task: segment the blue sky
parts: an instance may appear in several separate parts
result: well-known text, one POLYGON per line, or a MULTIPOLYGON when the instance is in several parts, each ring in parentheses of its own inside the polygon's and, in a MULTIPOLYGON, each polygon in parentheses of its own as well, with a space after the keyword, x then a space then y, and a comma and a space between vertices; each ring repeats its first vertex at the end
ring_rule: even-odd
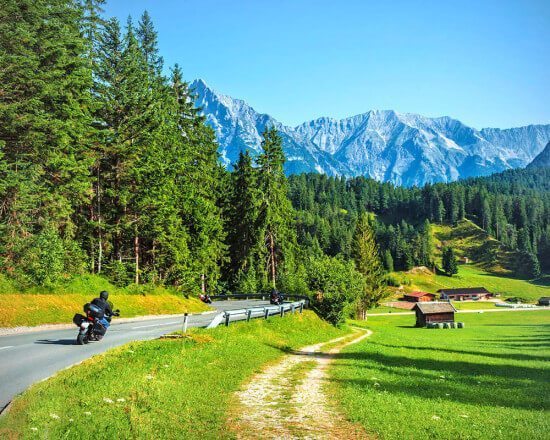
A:
POLYGON ((342 118, 375 109, 389 109, 432 116, 449 115, 477 128, 488 127, 506 128, 534 123, 550 123, 550 0, 453 1, 345 0, 107 0, 106 15, 119 17, 124 23, 129 13, 137 19, 146 8, 152 16, 158 32, 160 49, 167 65, 180 63, 187 79, 201 78, 218 91, 246 101, 258 111, 268 113, 285 124, 293 125, 322 116, 342 118))

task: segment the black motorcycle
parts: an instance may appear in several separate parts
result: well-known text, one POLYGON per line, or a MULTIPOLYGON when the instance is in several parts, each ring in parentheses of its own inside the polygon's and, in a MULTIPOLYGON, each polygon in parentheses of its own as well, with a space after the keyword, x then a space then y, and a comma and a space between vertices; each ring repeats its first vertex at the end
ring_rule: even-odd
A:
POLYGON ((270 304, 275 305, 282 305, 284 301, 284 297, 282 293, 278 292, 277 290, 273 290, 270 295, 270 304))
POLYGON ((105 315, 102 309, 91 303, 87 303, 84 307, 84 311, 86 315, 76 314, 73 318, 73 323, 79 327, 79 332, 76 339, 76 345, 85 345, 91 341, 100 341, 108 329, 99 321, 105 317, 108 322, 111 322, 112 316, 120 316, 120 312, 118 309, 113 312, 113 315, 105 315))

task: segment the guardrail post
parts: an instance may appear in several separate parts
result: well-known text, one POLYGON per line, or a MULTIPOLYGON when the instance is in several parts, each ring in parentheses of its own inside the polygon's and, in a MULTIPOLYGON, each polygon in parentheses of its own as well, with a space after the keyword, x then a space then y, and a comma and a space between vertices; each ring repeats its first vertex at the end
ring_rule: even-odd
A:
POLYGON ((304 302, 301 302, 300 304, 300 308, 299 309, 301 314, 303 312, 304 302))
POLYGON ((187 332, 188 322, 188 313, 185 313, 182 325, 182 333, 186 333, 187 332))
POLYGON ((229 326, 230 314, 226 313, 225 314, 225 326, 229 326))
POLYGON ((246 313, 247 313, 247 322, 249 322, 251 318, 252 310, 250 309, 248 309, 246 313))
POLYGON ((284 306, 280 306, 280 316, 283 317, 284 315, 284 306))
POLYGON ((268 319, 269 314, 269 310, 270 309, 266 308, 264 310, 264 319, 268 319))
POLYGON ((293 304, 291 304, 291 313, 294 314, 295 312, 295 305, 293 304))

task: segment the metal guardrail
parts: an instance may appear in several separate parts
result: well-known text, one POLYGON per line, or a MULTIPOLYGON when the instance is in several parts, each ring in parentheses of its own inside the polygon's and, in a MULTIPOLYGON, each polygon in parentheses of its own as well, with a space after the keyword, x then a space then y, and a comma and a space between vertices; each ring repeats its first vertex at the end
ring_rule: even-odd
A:
MULTIPOLYGON (((269 293, 265 293, 263 294, 226 294, 212 295, 209 297, 213 300, 245 299, 243 300, 253 299, 267 300, 271 297, 269 293)), ((282 293, 283 297, 285 298, 297 300, 304 300, 306 308, 309 304, 309 297, 302 295, 286 294, 282 293)))
POLYGON ((267 319, 271 316, 278 315, 282 317, 288 312, 293 313, 297 312, 302 313, 306 303, 305 300, 295 301, 296 302, 284 303, 280 305, 261 306, 234 310, 230 310, 220 313, 212 322, 209 328, 215 327, 224 322, 227 327, 230 322, 247 320, 247 322, 254 318, 262 318, 267 319))

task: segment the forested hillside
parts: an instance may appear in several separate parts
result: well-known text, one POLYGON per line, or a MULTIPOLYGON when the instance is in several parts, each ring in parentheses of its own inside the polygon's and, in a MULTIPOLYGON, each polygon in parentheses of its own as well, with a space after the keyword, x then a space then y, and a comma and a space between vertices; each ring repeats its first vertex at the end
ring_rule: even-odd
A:
POLYGON ((194 106, 195 98, 178 64, 166 70, 157 46, 157 33, 146 11, 137 22, 104 18, 101 10, 102 0, 6 0, 0 10, 0 254, 1 276, 22 287, 43 286, 51 290, 77 274, 97 274, 120 286, 146 284, 169 285, 185 293, 197 293, 202 286, 212 292, 223 290, 255 292, 273 288, 313 295, 326 316, 337 323, 348 308, 362 311, 384 296, 384 270, 408 269, 416 265, 433 266, 434 257, 429 223, 454 223, 467 217, 518 255, 516 270, 528 278, 536 277, 541 269, 550 271, 550 178, 548 169, 511 171, 485 178, 408 189, 364 178, 343 179, 309 174, 285 178, 282 139, 274 127, 264 131, 258 158, 242 154, 230 173, 220 165, 214 133, 194 106))
POLYGON ((406 270, 418 265, 433 266, 433 245, 430 239, 430 223, 447 223, 454 226, 463 218, 470 219, 500 242, 503 247, 516 252, 516 258, 509 269, 520 275, 531 277, 537 276, 541 268, 545 271, 550 270, 550 168, 523 170, 512 170, 486 177, 466 180, 448 184, 427 185, 421 188, 403 188, 365 178, 341 179, 315 174, 309 174, 290 177, 290 196, 297 213, 299 242, 309 248, 318 248, 330 255, 342 254, 349 257, 353 231, 359 214, 366 211, 377 214, 376 235, 387 270, 406 270))

